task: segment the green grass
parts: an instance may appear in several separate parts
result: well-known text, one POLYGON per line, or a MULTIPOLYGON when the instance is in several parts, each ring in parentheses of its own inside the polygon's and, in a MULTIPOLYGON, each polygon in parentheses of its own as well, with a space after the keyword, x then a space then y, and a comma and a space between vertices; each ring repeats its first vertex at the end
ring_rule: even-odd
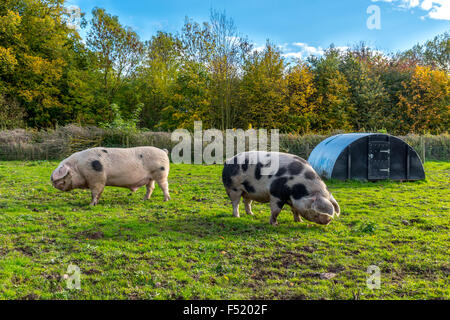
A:
POLYGON ((450 299, 449 202, 450 162, 426 162, 427 181, 405 183, 391 182, 368 183, 331 181, 327 184, 342 208, 342 216, 327 226, 294 222, 288 207, 279 215, 279 226, 269 226, 269 208, 267 204, 254 204, 255 216, 246 216, 241 204, 241 218, 232 218, 232 209, 221 182, 221 166, 172 165, 170 176, 171 201, 164 203, 161 190, 157 187, 150 201, 143 202, 145 187, 129 197, 129 190, 107 187, 97 207, 89 208, 90 196, 88 189, 63 193, 53 188, 48 178, 58 163, 46 161, 24 162, 0 162, 0 299, 336 299, 450 299), (70 263, 81 268, 81 290, 69 290, 63 277, 70 263), (381 270, 381 289, 370 290, 366 285, 368 265, 377 265, 381 270), (336 273, 333 279, 322 279, 320 275, 327 272, 336 273))

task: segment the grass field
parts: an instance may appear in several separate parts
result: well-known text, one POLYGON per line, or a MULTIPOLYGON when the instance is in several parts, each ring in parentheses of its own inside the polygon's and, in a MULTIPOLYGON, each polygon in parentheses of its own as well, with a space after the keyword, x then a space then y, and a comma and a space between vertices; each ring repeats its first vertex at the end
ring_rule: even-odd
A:
POLYGON ((150 201, 143 202, 145 187, 132 195, 125 189, 107 187, 97 207, 89 207, 90 195, 88 189, 62 193, 50 185, 50 175, 58 162, 36 161, 32 162, 0 162, 0 299, 311 299, 449 299, 450 218, 450 162, 426 162, 427 181, 402 183, 394 182, 362 183, 326 182, 342 209, 342 216, 327 226, 294 222, 289 208, 285 208, 279 217, 279 225, 275 227, 268 224, 270 212, 267 204, 253 204, 255 216, 246 216, 241 204, 241 218, 232 218, 232 209, 221 182, 221 166, 172 165, 169 178, 172 200, 164 203, 161 190, 157 187, 150 201), (63 277, 70 263, 81 268, 81 290, 69 290, 63 277), (377 265, 381 271, 381 288, 372 290, 366 287, 368 265, 377 265), (330 273, 328 280, 323 273, 330 273))

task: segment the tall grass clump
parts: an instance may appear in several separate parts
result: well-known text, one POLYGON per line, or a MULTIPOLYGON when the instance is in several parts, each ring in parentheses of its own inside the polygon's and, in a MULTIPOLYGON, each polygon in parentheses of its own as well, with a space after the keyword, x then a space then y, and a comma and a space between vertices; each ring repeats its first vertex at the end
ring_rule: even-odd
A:
MULTIPOLYGON (((153 132, 138 128, 132 125, 118 121, 100 128, 92 126, 82 127, 73 124, 48 130, 22 129, 6 130, 0 131, 0 160, 56 160, 61 159, 75 152, 89 148, 101 146, 106 147, 124 147, 153 146, 170 150, 179 142, 171 142, 171 132, 153 132)), ((439 160, 450 161, 450 134, 432 135, 423 135, 412 134, 399 137, 413 147, 421 157, 425 156, 425 160, 439 160)), ((314 148, 322 141, 330 136, 341 132, 337 131, 326 135, 316 134, 299 135, 295 134, 279 134, 280 151, 294 154, 307 159, 314 148)))

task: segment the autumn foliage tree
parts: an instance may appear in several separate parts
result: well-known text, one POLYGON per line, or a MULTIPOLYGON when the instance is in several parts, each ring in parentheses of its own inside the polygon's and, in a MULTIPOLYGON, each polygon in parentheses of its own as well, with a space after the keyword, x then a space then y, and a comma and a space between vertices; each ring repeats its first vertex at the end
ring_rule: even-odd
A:
POLYGON ((108 104, 112 102, 117 91, 125 80, 129 79, 134 73, 141 60, 144 51, 143 44, 139 39, 139 36, 130 28, 125 27, 121 25, 117 16, 113 16, 107 13, 104 9, 98 8, 94 8, 92 12, 91 28, 88 34, 87 41, 88 47, 96 54, 97 58, 98 67, 101 71, 103 80, 102 83, 103 91, 108 104))
POLYGON ((284 75, 285 61, 282 59, 281 52, 272 44, 268 41, 265 48, 262 52, 255 51, 244 64, 244 68, 241 89, 243 107, 241 111, 242 125, 246 127, 251 124, 253 127, 272 128, 281 128, 284 124, 285 115, 288 113, 289 108, 286 102, 286 83, 284 75))
POLYGON ((450 125, 450 78, 448 73, 442 70, 434 70, 429 67, 417 66, 414 71, 409 81, 403 81, 403 86, 404 90, 400 92, 398 107, 403 115, 401 121, 400 127, 398 129, 401 133, 416 132, 426 132, 437 133, 447 131, 450 125))
POLYGON ((67 22, 71 20, 64 0, 2 0, 0 4, 0 128, 24 127, 44 128, 73 123, 84 125, 117 124, 118 114, 124 122, 131 121, 142 129, 170 131, 179 128, 193 128, 193 120, 202 120, 204 128, 278 128, 282 132, 302 133, 342 131, 376 131, 384 129, 393 134, 449 132, 449 107, 450 33, 446 32, 408 50, 394 54, 381 53, 361 43, 342 51, 332 45, 322 55, 313 55, 303 60, 291 60, 274 44, 268 40, 264 49, 256 50, 250 40, 240 34, 232 19, 212 9, 209 21, 197 22, 187 17, 179 33, 158 32, 147 41, 142 42, 135 31, 121 23, 119 17, 112 15, 101 8, 94 8, 89 24, 81 14, 81 25, 75 27, 67 22), (85 40, 80 35, 81 28, 87 28, 85 40))
POLYGON ((72 106, 65 104, 62 98, 62 90, 65 84, 63 77, 71 67, 67 60, 77 53, 69 49, 80 39, 66 23, 64 19, 66 12, 63 0, 36 1, 32 0, 5 0, 0 3, 0 94, 19 102, 26 112, 28 125, 39 127, 45 127, 64 122, 73 117, 72 106))

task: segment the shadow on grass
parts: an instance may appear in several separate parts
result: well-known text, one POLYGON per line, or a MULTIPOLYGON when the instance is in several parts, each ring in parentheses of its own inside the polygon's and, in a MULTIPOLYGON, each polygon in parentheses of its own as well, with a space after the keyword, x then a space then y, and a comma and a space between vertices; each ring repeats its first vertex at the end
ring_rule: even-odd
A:
POLYGON ((254 239, 261 239, 262 235, 271 238, 275 235, 278 236, 291 236, 298 231, 302 233, 323 233, 326 226, 317 225, 304 222, 296 223, 283 220, 278 226, 273 226, 268 223, 269 217, 265 217, 263 222, 260 216, 258 219, 245 217, 237 218, 222 214, 214 216, 206 216, 191 214, 175 214, 171 213, 163 214, 159 214, 154 212, 147 215, 134 216, 129 216, 122 220, 119 218, 102 218, 101 222, 97 222, 93 221, 91 225, 87 226, 81 226, 75 230, 70 231, 72 237, 77 238, 80 233, 87 236, 94 235, 94 239, 103 239, 137 241, 147 240, 151 237, 158 237, 163 238, 168 241, 174 240, 191 241, 221 241, 225 240, 238 241, 248 241, 254 239), (104 236, 97 237, 100 231, 104 236))

